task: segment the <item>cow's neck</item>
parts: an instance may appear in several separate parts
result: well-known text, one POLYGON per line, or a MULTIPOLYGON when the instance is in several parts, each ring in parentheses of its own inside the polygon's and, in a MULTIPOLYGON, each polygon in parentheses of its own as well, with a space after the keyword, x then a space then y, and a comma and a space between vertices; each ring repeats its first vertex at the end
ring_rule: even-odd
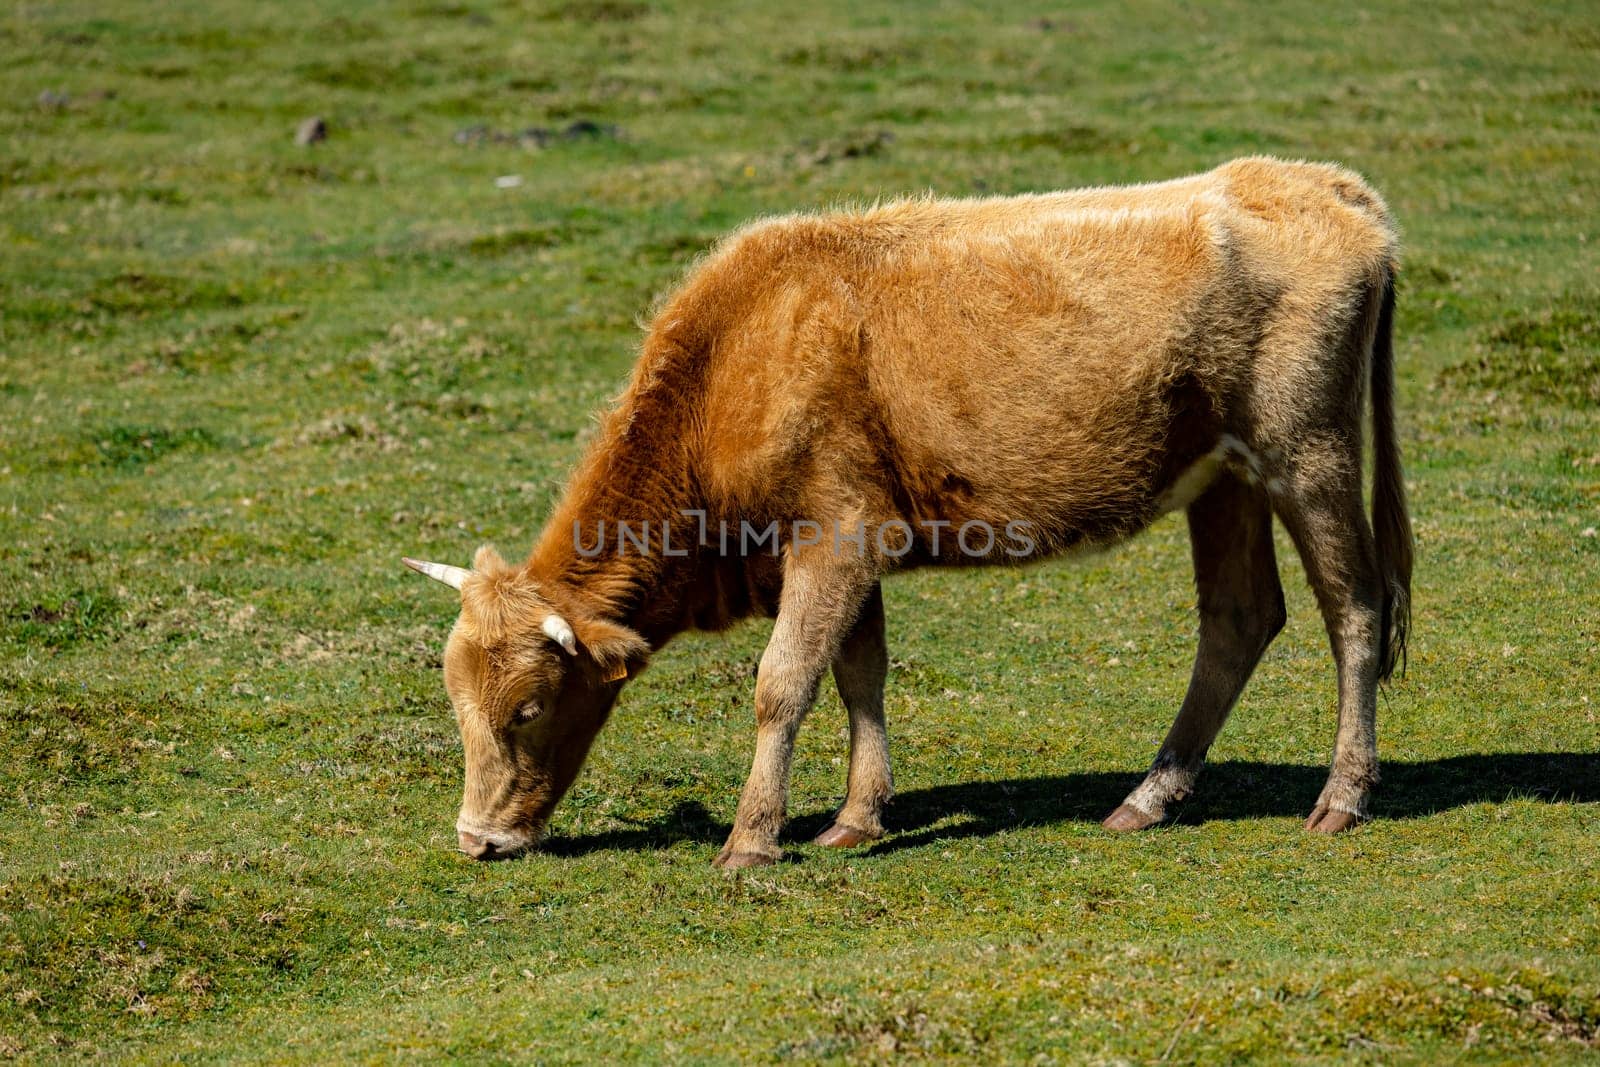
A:
POLYGON ((655 646, 692 625, 693 607, 684 601, 693 592, 696 571, 706 563, 692 543, 696 522, 682 513, 704 508, 694 476, 693 412, 701 393, 697 386, 699 363, 679 348, 652 351, 648 343, 632 384, 616 408, 603 419, 597 439, 578 468, 527 564, 535 580, 581 602, 582 609, 633 627, 655 646), (631 539, 618 546, 621 524, 648 544, 642 549, 631 539), (663 542, 664 524, 670 524, 672 553, 690 549, 688 556, 669 555, 663 542))

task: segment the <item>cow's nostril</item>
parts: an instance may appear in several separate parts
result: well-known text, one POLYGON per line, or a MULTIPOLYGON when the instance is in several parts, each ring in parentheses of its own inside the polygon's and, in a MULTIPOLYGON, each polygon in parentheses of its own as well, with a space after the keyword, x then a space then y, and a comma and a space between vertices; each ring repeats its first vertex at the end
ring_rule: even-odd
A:
POLYGON ((506 859, 510 854, 505 845, 498 845, 490 838, 478 837, 477 833, 468 833, 464 830, 456 830, 456 838, 461 844, 461 851, 474 859, 506 859))

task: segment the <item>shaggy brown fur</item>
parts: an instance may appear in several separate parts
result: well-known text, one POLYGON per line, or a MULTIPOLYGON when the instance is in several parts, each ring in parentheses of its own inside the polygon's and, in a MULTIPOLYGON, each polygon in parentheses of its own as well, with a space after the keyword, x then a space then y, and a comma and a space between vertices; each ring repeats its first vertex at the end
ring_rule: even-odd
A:
POLYGON ((967 201, 913 199, 853 212, 758 221, 726 239, 658 309, 628 388, 608 415, 528 561, 517 567, 480 552, 446 654, 446 680, 467 749, 467 788, 458 829, 467 852, 489 858, 534 844, 630 674, 676 633, 767 612, 778 619, 758 675, 756 758, 721 865, 776 860, 794 735, 830 665, 851 716, 848 798, 823 840, 847 845, 878 836, 891 782, 881 706, 885 663, 880 577, 902 566, 969 562, 951 534, 965 522, 1026 523, 1040 555, 1115 543, 1177 507, 1189 514, 1200 603, 1200 645, 1188 695, 1147 779, 1106 822, 1113 829, 1148 827, 1191 788, 1203 755, 1284 616, 1270 533, 1276 513, 1301 554, 1328 627, 1339 676, 1339 726, 1331 775, 1307 826, 1334 831, 1355 824, 1376 781, 1375 689, 1405 649, 1412 544, 1394 428, 1390 335, 1397 240, 1384 203, 1359 177, 1339 167, 1253 158, 1164 184, 967 201), (786 544, 806 519, 828 530, 901 522, 916 531, 913 544, 817 545, 743 556, 693 541, 692 509, 709 522, 779 523, 786 544), (603 522, 650 523, 650 550, 584 552, 603 522), (1375 538, 1362 506, 1362 404, 1370 384, 1375 430, 1375 538), (572 626, 576 655, 547 636, 547 622, 572 626), (933 521, 950 522, 937 549, 926 532, 933 521))

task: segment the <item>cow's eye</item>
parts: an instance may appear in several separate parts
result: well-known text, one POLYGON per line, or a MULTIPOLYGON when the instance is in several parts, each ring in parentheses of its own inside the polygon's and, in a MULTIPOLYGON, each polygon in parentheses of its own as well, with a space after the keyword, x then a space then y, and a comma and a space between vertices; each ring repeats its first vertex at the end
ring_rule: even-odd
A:
POLYGON ((538 700, 531 700, 520 706, 516 714, 516 720, 519 724, 532 722, 544 713, 544 707, 538 700))

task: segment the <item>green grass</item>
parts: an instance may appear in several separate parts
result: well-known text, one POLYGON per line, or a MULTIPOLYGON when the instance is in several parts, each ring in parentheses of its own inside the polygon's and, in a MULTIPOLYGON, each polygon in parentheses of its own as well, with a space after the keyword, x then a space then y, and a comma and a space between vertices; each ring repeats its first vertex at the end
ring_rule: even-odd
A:
POLYGON ((1591 4, 1089 4, 1043 15, 1024 3, 760 6, 621 1, 145 4, 11 4, 0 17, 0 1055, 134 1059, 830 1060, 900 1058, 1130 1062, 1268 1059, 1581 1061, 1600 1043, 1600 180, 1600 17, 1591 4), (766 627, 679 640, 633 685, 554 824, 550 852, 506 865, 474 866, 452 850, 462 766, 437 662, 454 611, 447 596, 397 565, 402 553, 464 564, 481 541, 525 552, 603 402, 625 380, 641 314, 716 235, 750 216, 908 192, 999 193, 1171 177, 1253 151, 1348 162, 1383 189, 1407 236, 1397 329, 1403 433, 1420 547, 1411 671, 1382 701, 1379 819, 1333 841, 1301 833, 1334 737, 1332 661, 1292 551, 1280 544, 1291 614, 1175 825, 1132 839, 1108 837, 1096 822, 1137 781, 1181 698, 1193 645, 1187 551, 1180 522, 1087 564, 903 576, 886 588, 893 661, 888 705, 899 789, 886 840, 854 856, 805 845, 843 792, 843 711, 830 693, 804 731, 794 790, 793 864, 728 877, 709 869, 749 763, 752 671, 766 627), (329 123, 326 143, 298 148, 293 130, 314 113, 329 123), (520 130, 601 129, 525 148, 520 130))

